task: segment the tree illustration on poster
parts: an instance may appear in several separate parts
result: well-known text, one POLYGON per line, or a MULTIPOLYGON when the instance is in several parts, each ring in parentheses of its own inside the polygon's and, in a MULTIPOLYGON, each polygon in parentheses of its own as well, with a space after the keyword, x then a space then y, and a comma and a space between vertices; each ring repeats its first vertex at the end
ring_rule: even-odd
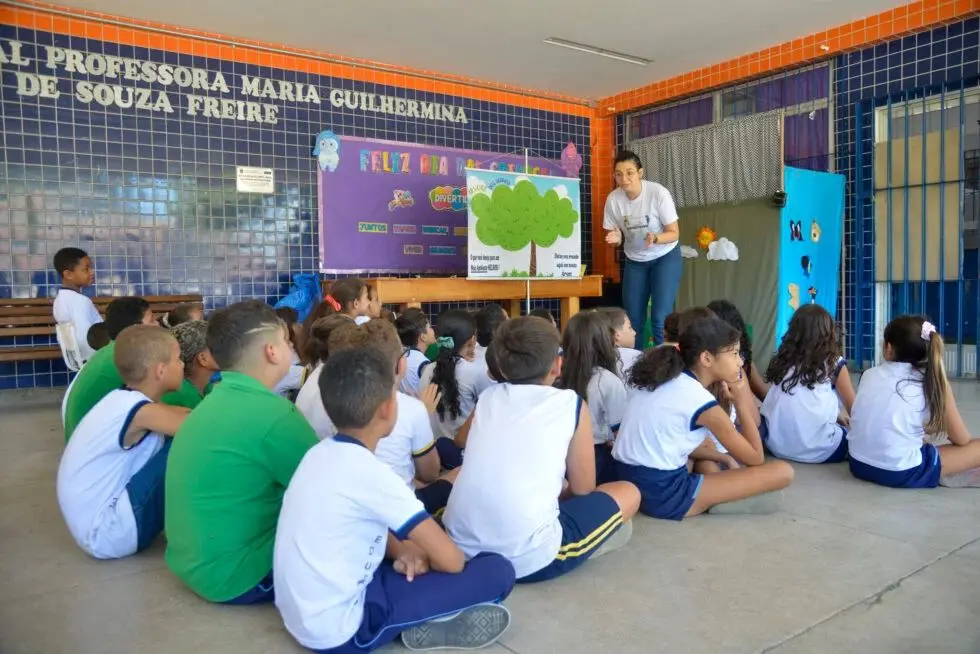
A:
POLYGON ((500 277, 578 277, 580 260, 580 218, 578 185, 576 180, 538 176, 509 176, 498 174, 480 174, 476 171, 468 171, 468 190, 471 233, 469 251, 471 276, 500 277), (521 253, 527 248, 526 264, 520 265, 510 256, 505 263, 493 251, 498 248, 511 253, 521 253), (551 261, 542 266, 540 248, 547 248, 551 261))

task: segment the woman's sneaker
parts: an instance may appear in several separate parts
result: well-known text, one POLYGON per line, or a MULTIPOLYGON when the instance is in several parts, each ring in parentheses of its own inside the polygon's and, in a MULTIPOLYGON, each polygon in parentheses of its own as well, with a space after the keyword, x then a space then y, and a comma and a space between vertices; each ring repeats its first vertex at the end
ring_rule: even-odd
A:
POLYGON ((510 623, 510 612, 504 605, 488 603, 474 606, 452 616, 438 619, 410 628, 401 634, 402 641, 406 648, 417 651, 447 649, 478 649, 494 643, 507 629, 510 623))

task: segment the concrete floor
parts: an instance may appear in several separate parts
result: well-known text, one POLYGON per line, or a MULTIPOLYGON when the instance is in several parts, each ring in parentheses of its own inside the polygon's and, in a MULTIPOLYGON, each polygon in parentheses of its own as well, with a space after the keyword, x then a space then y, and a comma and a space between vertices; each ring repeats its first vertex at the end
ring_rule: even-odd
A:
MULTIPOLYGON (((909 653, 922 651, 973 654, 980 650, 980 490, 893 491, 854 481, 844 466, 800 466, 781 513, 770 516, 703 516, 680 524, 637 518, 632 542, 622 551, 599 559, 567 577, 542 585, 518 588, 508 602, 514 618, 510 631, 488 652, 547 653, 641 652, 738 653, 763 652, 909 653)), ((235 654, 302 651, 287 635, 273 606, 237 608, 208 605, 184 589, 165 568, 162 543, 128 560, 101 562, 88 558, 73 543, 61 521, 53 484, 63 442, 56 403, 30 406, 8 393, 0 399, 0 650, 4 654, 72 652, 82 654, 190 652, 235 654)), ((980 384, 957 383, 957 397, 972 430, 980 435, 980 384)))

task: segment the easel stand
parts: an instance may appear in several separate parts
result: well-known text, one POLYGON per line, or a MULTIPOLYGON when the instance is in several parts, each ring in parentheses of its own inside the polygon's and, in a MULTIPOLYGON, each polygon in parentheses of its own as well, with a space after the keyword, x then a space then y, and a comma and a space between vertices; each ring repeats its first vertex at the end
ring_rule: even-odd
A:
MULTIPOLYGON (((420 307, 422 303, 479 301, 490 302, 494 301, 501 302, 511 316, 521 315, 521 304, 524 300, 529 308, 532 299, 560 299, 560 323, 563 327, 571 317, 580 311, 580 297, 600 297, 602 293, 602 275, 591 275, 579 279, 503 280, 471 280, 464 278, 376 278, 368 281, 377 289, 379 299, 382 304, 398 304, 401 310, 412 307, 420 307)), ((324 288, 328 287, 330 282, 324 281, 324 288)))

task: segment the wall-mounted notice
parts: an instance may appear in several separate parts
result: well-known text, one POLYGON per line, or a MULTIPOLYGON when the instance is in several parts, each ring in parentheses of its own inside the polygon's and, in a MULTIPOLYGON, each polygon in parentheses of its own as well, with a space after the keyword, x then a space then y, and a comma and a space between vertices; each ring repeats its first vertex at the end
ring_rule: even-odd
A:
MULTIPOLYGON (((325 130, 318 136, 313 152, 317 165, 321 270, 328 273, 426 273, 463 274, 467 269, 467 201, 466 168, 473 168, 500 174, 507 171, 524 173, 525 157, 341 136, 325 130)), ((546 174, 556 165, 544 159, 532 158, 527 163, 532 173, 546 174)))
POLYGON ((270 194, 274 193, 274 172, 272 168, 266 168, 243 166, 237 166, 236 175, 237 192, 252 193, 270 194))
POLYGON ((467 170, 468 224, 468 278, 581 278, 581 216, 579 179, 482 170, 467 170))

